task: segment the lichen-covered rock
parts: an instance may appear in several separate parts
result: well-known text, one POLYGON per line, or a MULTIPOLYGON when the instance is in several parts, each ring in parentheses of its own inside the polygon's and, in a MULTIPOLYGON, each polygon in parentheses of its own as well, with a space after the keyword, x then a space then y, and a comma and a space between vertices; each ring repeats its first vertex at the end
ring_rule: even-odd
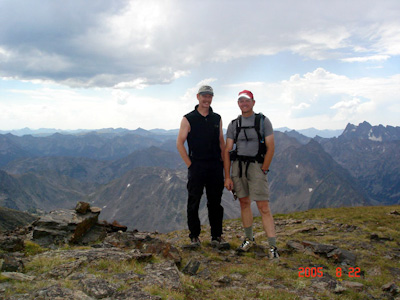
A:
POLYGON ((1 235, 0 238, 0 250, 6 251, 7 252, 11 252, 22 251, 24 248, 24 241, 21 237, 9 235, 1 235))
POLYGON ((85 214, 79 214, 74 210, 61 209, 63 210, 53 211, 43 216, 33 223, 33 241, 44 247, 54 244, 55 245, 72 243, 76 244, 80 242, 87 233, 97 224, 98 218, 98 214, 88 212, 85 214))

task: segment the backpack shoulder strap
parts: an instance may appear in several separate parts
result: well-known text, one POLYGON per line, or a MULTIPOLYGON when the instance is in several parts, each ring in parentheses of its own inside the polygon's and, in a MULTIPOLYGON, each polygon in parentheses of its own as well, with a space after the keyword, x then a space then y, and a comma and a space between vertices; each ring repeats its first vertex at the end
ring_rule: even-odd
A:
POLYGON ((267 149, 265 141, 264 132, 264 124, 265 116, 261 113, 257 114, 256 113, 255 123, 255 127, 259 140, 259 144, 258 152, 256 158, 259 163, 263 163, 264 157, 266 153, 267 149))
POLYGON ((232 122, 236 121, 236 129, 234 143, 236 144, 240 130, 241 130, 241 115, 240 115, 236 118, 238 119, 233 120, 232 122))
POLYGON ((264 114, 260 112, 259 114, 260 116, 260 128, 261 138, 261 142, 264 143, 265 136, 264 133, 264 126, 265 116, 263 115, 264 114))
POLYGON ((254 126, 256 130, 259 140, 262 143, 264 143, 264 122, 265 116, 261 113, 257 113, 255 117, 255 122, 254 126))

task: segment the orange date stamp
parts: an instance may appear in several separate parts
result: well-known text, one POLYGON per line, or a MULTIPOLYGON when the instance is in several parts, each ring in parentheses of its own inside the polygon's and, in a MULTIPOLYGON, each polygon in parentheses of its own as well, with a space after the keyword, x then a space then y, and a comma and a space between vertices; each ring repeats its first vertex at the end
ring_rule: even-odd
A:
MULTIPOLYGON (((298 277, 312 278, 319 277, 323 277, 324 275, 323 268, 321 267, 299 267, 298 270, 298 277)), ((350 267, 349 269, 348 267, 348 272, 347 276, 350 278, 358 278, 360 277, 361 269, 358 267, 350 267)), ((336 270, 335 274, 337 278, 341 278, 344 274, 341 267, 337 267, 336 270)))

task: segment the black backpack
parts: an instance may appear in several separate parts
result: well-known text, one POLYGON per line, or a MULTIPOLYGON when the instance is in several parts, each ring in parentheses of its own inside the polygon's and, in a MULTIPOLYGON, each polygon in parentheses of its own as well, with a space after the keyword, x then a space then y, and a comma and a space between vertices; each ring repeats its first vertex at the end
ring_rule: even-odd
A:
MULTIPOLYGON (((238 143, 237 142, 238 136, 242 128, 243 129, 249 129, 254 128, 257 134, 259 142, 258 152, 255 157, 245 157, 237 155, 236 149, 232 151, 231 160, 236 160, 238 159, 244 161, 256 161, 263 164, 264 159, 267 149, 264 136, 264 124, 265 116, 261 113, 258 114, 255 114, 255 121, 253 126, 241 126, 242 117, 240 114, 237 119, 233 120, 232 123, 236 121, 236 134, 234 140, 234 144, 238 143)), ((246 131, 245 136, 247 140, 246 131)))

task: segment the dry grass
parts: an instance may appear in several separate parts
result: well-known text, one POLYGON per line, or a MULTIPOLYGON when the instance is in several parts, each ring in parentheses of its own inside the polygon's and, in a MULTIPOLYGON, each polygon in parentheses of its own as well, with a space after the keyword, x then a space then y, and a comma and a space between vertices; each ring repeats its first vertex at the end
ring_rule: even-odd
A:
MULTIPOLYGON (((284 252, 278 264, 271 264, 267 259, 261 259, 253 253, 248 253, 235 260, 228 259, 221 253, 216 252, 203 242, 203 247, 197 254, 202 255, 217 263, 218 267, 209 266, 211 277, 203 282, 204 286, 214 285, 221 276, 235 277, 238 275, 242 277, 243 285, 235 281, 230 288, 219 286, 213 289, 198 287, 194 289, 198 295, 203 293, 209 299, 299 299, 300 295, 314 295, 315 291, 310 288, 313 278, 299 278, 299 267, 322 266, 324 276, 329 276, 338 282, 349 281, 363 283, 365 291, 372 295, 382 296, 382 286, 395 279, 388 268, 400 268, 400 262, 392 260, 388 254, 392 249, 400 249, 400 217, 389 213, 395 210, 400 211, 400 206, 387 206, 385 207, 359 207, 318 209, 275 216, 275 220, 309 220, 322 221, 322 224, 315 223, 316 231, 294 233, 288 236, 284 234, 286 230, 293 230, 304 228, 304 223, 286 226, 278 237, 278 245, 280 249, 287 249, 286 243, 290 240, 304 240, 333 245, 357 255, 357 266, 360 270, 361 277, 350 277, 355 271, 349 273, 345 268, 335 264, 327 258, 310 253, 284 252), (393 241, 371 241, 372 232, 381 237, 390 237, 393 241), (377 268, 381 271, 377 277, 368 272, 377 268), (339 266, 342 270, 342 276, 338 277, 336 271, 339 266)), ((365 299, 366 293, 348 289, 344 293, 336 294, 329 290, 322 291, 317 295, 321 299, 365 299)), ((235 249, 241 242, 240 237, 242 233, 236 231, 241 229, 240 220, 229 220, 224 223, 224 228, 234 228, 235 234, 230 235, 228 240, 235 249)), ((255 234, 262 232, 260 218, 255 218, 255 234)), ((181 246, 187 241, 187 235, 181 235, 181 241, 175 233, 175 238, 181 246)), ((193 256, 193 252, 182 252, 184 263, 193 256)), ((260 244, 266 243, 266 237, 261 234, 256 241, 260 244)), ((190 287, 186 287, 185 299, 201 299, 191 298, 190 287)), ((202 231, 203 239, 207 240, 207 226, 202 231)), ((183 285, 194 286, 183 281, 183 285)))
MULTIPOLYGON (((201 234, 202 248, 194 251, 181 250, 182 262, 180 270, 193 258, 201 262, 199 271, 196 276, 181 275, 181 290, 171 290, 155 285, 145 287, 146 291, 163 299, 298 299, 306 296, 321 299, 365 299, 369 297, 384 298, 382 286, 393 281, 399 282, 399 277, 392 274, 393 268, 400 269, 400 263, 398 258, 400 246, 400 216, 388 214, 395 210, 400 211, 400 206, 385 207, 360 207, 319 209, 274 216, 278 224, 287 224, 278 229, 278 247, 281 251, 280 263, 274 263, 252 252, 238 257, 233 251, 219 251, 211 247, 209 241, 209 226, 204 226, 201 234), (290 250, 287 245, 288 240, 313 241, 324 244, 331 244, 357 255, 356 267, 360 268, 360 277, 349 277, 349 267, 337 265, 330 259, 310 252, 299 253, 290 250), (362 292, 349 288, 341 293, 334 293, 332 289, 316 288, 316 278, 299 276, 300 267, 321 268, 323 272, 323 279, 336 281, 339 285, 347 281, 364 284, 362 292), (317 230, 302 232, 301 230, 310 226, 313 223, 317 230), (371 233, 388 240, 371 240, 371 233), (338 277, 336 272, 339 266, 342 270, 342 276, 338 277), (301 223, 291 223, 290 220, 301 220, 301 223)), ((100 260, 93 263, 82 265, 80 272, 87 272, 114 282, 113 275, 131 271, 137 274, 145 274, 144 268, 148 262, 115 262, 107 260, 100 260)), ((25 266, 26 273, 39 276, 48 272, 54 267, 70 262, 57 258, 44 258, 37 254, 47 250, 31 243, 26 243, 26 255, 31 258, 25 266)), ((240 220, 225 220, 224 225, 225 237, 235 249, 241 243, 242 229, 240 220)), ((10 296, 16 293, 29 293, 35 289, 40 288, 43 281, 36 283, 21 283, 8 280, 0 275, 0 282, 8 282, 12 286, 5 295, 10 296)), ((172 242, 178 249, 188 242, 188 231, 184 230, 165 234, 159 234, 158 238, 172 242)), ((267 238, 263 233, 260 218, 255 218, 254 230, 257 237, 257 244, 267 245, 267 238)), ((74 281, 62 280, 62 285, 74 289, 74 281)), ((128 289, 130 282, 118 282, 120 289, 128 289)), ((157 257, 151 263, 161 262, 162 258, 157 257)))

